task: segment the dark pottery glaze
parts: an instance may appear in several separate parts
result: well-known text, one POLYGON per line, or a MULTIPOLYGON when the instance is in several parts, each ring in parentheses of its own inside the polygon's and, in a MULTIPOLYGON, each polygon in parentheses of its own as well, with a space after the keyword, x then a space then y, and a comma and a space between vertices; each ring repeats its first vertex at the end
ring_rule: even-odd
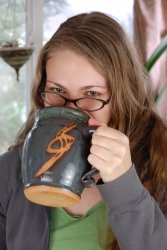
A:
POLYGON ((47 107, 37 111, 35 115, 35 122, 31 130, 28 134, 25 141, 22 154, 22 176, 25 189, 24 190, 25 196, 30 200, 36 203, 49 206, 58 206, 58 207, 74 205, 79 202, 81 194, 84 188, 93 186, 95 183, 92 177, 97 171, 91 167, 87 160, 90 150, 91 136, 91 131, 88 125, 89 116, 85 113, 76 109, 61 107, 47 107))

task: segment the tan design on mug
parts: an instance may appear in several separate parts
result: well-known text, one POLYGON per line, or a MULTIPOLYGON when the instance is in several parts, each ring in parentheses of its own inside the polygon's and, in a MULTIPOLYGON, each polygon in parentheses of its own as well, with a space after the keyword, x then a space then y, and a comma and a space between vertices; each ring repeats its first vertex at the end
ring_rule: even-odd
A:
POLYGON ((78 125, 74 124, 67 124, 67 125, 57 132, 55 138, 49 143, 47 147, 46 152, 50 154, 54 154, 53 157, 52 157, 44 163, 34 176, 34 177, 38 177, 48 170, 68 151, 69 151, 75 140, 75 138, 67 133, 73 130, 78 125), (60 147, 58 148, 53 148, 52 145, 56 143, 58 142, 60 143, 60 147))

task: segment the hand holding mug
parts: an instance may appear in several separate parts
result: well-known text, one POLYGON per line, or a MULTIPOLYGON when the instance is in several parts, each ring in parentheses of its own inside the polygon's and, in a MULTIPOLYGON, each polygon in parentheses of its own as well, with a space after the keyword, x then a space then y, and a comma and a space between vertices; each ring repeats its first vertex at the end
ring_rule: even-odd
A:
POLYGON ((93 135, 91 140, 92 144, 90 149, 90 153, 88 157, 88 159, 89 163, 99 170, 100 174, 101 177, 104 182, 108 182, 113 180, 117 178, 126 172, 132 166, 130 149, 129 145, 129 141, 127 136, 117 130, 113 129, 104 125, 100 125, 96 130, 93 135))

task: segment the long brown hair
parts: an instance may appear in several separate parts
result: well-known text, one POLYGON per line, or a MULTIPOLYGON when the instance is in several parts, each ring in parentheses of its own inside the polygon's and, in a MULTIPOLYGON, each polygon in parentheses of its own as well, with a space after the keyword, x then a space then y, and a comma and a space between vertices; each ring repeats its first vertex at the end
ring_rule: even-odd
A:
POLYGON ((32 108, 29 116, 23 130, 20 134, 17 141, 17 145, 23 143, 28 132, 31 128, 34 120, 34 114, 37 109, 44 106, 39 96, 39 91, 45 89, 46 75, 46 65, 49 55, 59 49, 68 48, 84 56, 106 77, 109 90, 112 96, 112 100, 111 119, 109 125, 129 136, 132 158, 139 176, 142 182, 159 204, 163 212, 167 215, 167 137, 166 126, 160 117, 154 112, 153 100, 149 83, 149 79, 142 64, 139 59, 137 53, 121 27, 114 19, 102 13, 95 12, 76 15, 70 18, 62 24, 49 41, 45 44, 40 53, 34 82, 32 89, 32 108))

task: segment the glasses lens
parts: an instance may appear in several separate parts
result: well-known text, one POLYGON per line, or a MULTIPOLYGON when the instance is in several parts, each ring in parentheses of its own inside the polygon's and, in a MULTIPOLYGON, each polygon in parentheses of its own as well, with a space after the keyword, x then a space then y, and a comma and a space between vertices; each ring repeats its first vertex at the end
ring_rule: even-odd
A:
POLYGON ((103 103, 99 100, 88 98, 83 98, 85 99, 81 99, 77 101, 77 107, 83 110, 88 111, 95 111, 101 109, 103 107, 103 103))
POLYGON ((60 96, 55 93, 49 92, 42 92, 41 95, 42 98, 44 102, 45 102, 52 106, 62 106, 66 103, 65 102, 64 98, 60 96))

